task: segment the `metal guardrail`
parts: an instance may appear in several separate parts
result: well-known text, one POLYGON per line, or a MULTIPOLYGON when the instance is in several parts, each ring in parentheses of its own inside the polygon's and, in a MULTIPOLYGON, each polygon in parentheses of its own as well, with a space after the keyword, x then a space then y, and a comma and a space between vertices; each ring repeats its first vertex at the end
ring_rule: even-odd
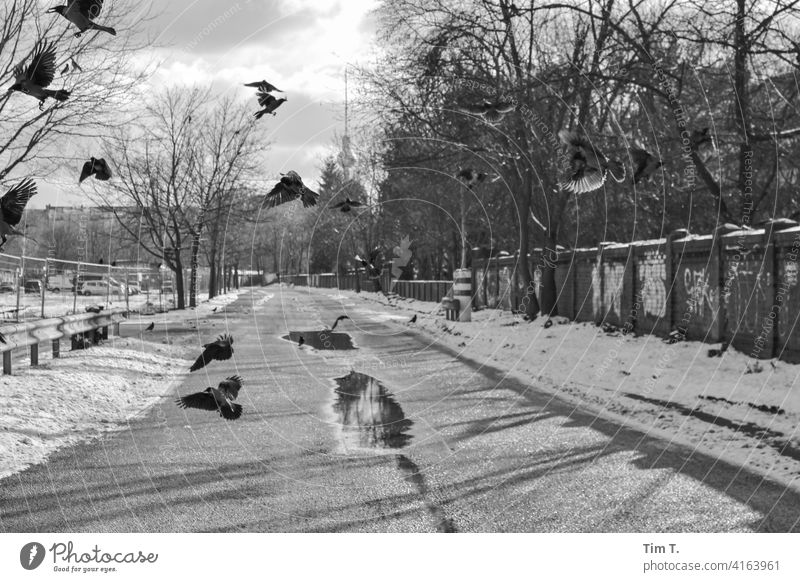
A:
POLYGON ((6 339, 6 343, 0 343, 0 352, 3 356, 3 374, 12 374, 12 351, 19 348, 30 347, 30 362, 32 366, 38 365, 39 344, 51 340, 53 357, 58 359, 60 352, 60 340, 85 332, 101 329, 104 339, 108 338, 108 327, 112 326, 114 334, 119 335, 119 322, 124 319, 125 309, 118 308, 103 311, 99 313, 89 313, 44 319, 28 322, 9 325, 0 327, 0 331, 6 339))

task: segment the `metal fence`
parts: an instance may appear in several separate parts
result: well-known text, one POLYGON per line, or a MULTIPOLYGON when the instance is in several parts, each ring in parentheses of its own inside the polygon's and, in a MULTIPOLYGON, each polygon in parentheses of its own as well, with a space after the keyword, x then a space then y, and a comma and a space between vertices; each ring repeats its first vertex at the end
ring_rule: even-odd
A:
POLYGON ((123 266, 9 255, 0 253, 0 322, 18 322, 85 312, 87 306, 100 303, 110 307, 123 307, 129 311, 161 311, 174 307, 176 300, 173 273, 168 270, 139 265, 127 265, 123 266))
MULTIPOLYGON (((400 296, 424 301, 439 302, 445 297, 452 295, 453 281, 391 280, 391 262, 384 267, 380 282, 380 288, 385 292, 392 292, 400 296)), ((372 292, 378 289, 374 281, 363 271, 341 275, 333 273, 313 274, 304 274, 283 276, 279 279, 286 283, 302 286, 372 292)))

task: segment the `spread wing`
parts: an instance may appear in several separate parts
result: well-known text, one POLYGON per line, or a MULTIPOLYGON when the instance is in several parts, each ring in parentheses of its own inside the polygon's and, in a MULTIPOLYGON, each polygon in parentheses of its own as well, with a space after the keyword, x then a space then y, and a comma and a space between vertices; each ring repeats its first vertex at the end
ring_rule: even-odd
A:
POLYGON ((241 405, 234 403, 230 403, 227 405, 222 405, 218 407, 219 412, 222 417, 228 420, 234 420, 240 418, 243 410, 241 405))
POLYGON ((56 70, 55 59, 56 61, 56 55, 52 44, 45 43, 39 45, 34 53, 31 63, 24 72, 24 77, 35 84, 41 87, 46 87, 50 85, 54 79, 56 70))
POLYGON ((593 191, 599 188, 604 184, 606 177, 606 171, 601 171, 587 166, 577 170, 568 181, 561 183, 561 185, 564 189, 569 190, 577 194, 581 194, 593 191))
POLYGON ((242 382, 241 378, 237 375, 228 378, 220 382, 219 387, 221 390, 226 391, 231 399, 234 400, 238 397, 238 393, 242 386, 242 382))
POLYGON ((301 193, 301 197, 304 207, 316 206, 319 194, 307 187, 303 186, 301 193))
POLYGON ((82 168, 81 174, 79 178, 79 183, 80 183, 93 174, 93 168, 94 164, 91 160, 86 162, 85 162, 82 168))
POLYGON ((27 203, 31 197, 37 193, 37 187, 33 180, 29 178, 15 186, 4 195, 0 200, 0 209, 3 221, 12 226, 17 225, 20 221, 27 203))
POLYGON ((271 92, 275 91, 280 92, 284 92, 279 89, 270 83, 265 80, 256 82, 244 84, 248 87, 253 87, 257 88, 261 92, 271 92))
POLYGON ((508 102, 498 102, 494 107, 498 113, 504 114, 508 113, 514 110, 516 106, 514 103, 508 102))
POLYGON ((103 0, 75 0, 80 11, 84 16, 90 19, 93 19, 97 17, 101 11, 103 6, 103 0))
POLYGON ((106 161, 102 158, 95 160, 96 178, 97 179, 105 181, 110 179, 112 175, 109 167, 106 161))
POLYGON ((485 102, 480 105, 473 105, 459 106, 458 108, 461 112, 466 113, 477 116, 484 115, 490 106, 491 105, 485 102))
POLYGON ((264 92, 260 90, 257 94, 258 102, 261 107, 266 107, 273 103, 273 102, 277 101, 277 98, 267 92, 264 92))
POLYGON ((276 184, 270 192, 266 195, 261 207, 271 208, 289 202, 297 198, 297 193, 286 185, 282 180, 276 184))
POLYGON ((181 408, 192 408, 213 411, 217 411, 218 407, 214 398, 210 393, 204 392, 199 392, 179 398, 174 402, 181 408))

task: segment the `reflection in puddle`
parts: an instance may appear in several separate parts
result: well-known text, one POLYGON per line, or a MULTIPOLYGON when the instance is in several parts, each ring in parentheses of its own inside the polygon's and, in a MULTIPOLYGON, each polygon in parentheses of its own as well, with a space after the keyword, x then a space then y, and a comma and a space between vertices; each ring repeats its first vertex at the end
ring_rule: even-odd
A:
POLYGON ((400 448, 406 446, 412 437, 406 433, 414 423, 405 418, 402 408, 379 381, 370 376, 351 371, 347 376, 335 379, 338 385, 335 391, 337 397, 332 407, 336 414, 346 440, 357 447, 368 448, 400 448))
POLYGON ((307 345, 319 350, 349 350, 356 349, 349 334, 345 333, 333 332, 329 330, 311 330, 309 331, 290 331, 289 335, 283 336, 282 339, 292 342, 296 344, 307 345), (301 336, 304 341, 300 342, 301 336))

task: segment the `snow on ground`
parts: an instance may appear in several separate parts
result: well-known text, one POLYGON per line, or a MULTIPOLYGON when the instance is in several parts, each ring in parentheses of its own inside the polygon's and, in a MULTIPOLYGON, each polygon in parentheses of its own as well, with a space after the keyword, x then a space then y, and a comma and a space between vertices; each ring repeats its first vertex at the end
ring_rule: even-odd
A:
MULTIPOLYGON (((191 334, 177 333, 170 336, 169 331, 185 331, 187 326, 212 313, 224 313, 225 307, 249 289, 218 296, 208 301, 202 294, 197 307, 144 316, 135 312, 121 323, 121 329, 135 328, 134 337, 111 337, 100 345, 87 350, 63 351, 60 359, 52 359, 49 349, 40 350, 40 366, 33 368, 24 363, 16 365, 14 376, 0 376, 0 401, 7 403, 0 412, 0 478, 13 474, 44 460, 57 449, 99 436, 104 432, 122 429, 126 422, 145 411, 160 397, 174 390, 183 379, 196 355, 186 359, 198 344, 198 339, 191 334), (168 334, 152 341, 139 332, 152 322, 168 334)), ((100 297, 78 298, 88 300, 85 305, 98 304, 100 297)), ((62 342, 62 350, 69 347, 62 342)))
POLYGON ((471 323, 448 322, 439 304, 373 293, 321 290, 313 290, 341 300, 345 314, 349 305, 365 306, 369 319, 398 321, 398 325, 423 332, 462 356, 504 371, 524 382, 534 382, 536 388, 663 437, 707 451, 717 457, 747 467, 787 484, 800 485, 800 434, 797 429, 800 418, 800 365, 755 360, 731 349, 720 357, 709 357, 708 350, 721 347, 692 341, 669 344, 655 336, 628 337, 618 332, 610 334, 590 323, 569 322, 566 318, 554 318, 552 327, 544 328, 545 317, 528 324, 520 315, 494 310, 474 311, 471 323), (371 313, 377 303, 381 305, 383 315, 371 313), (414 313, 419 317, 414 325, 407 321, 414 313))
POLYGON ((0 376, 0 399, 4 404, 0 413, 0 478, 16 473, 31 465, 44 461, 49 454, 62 447, 99 436, 104 432, 117 430, 179 384, 191 362, 181 358, 182 349, 131 338, 111 338, 101 345, 90 349, 62 352, 60 359, 52 359, 47 349, 40 356, 40 365, 34 368, 19 364, 13 376, 0 376))

